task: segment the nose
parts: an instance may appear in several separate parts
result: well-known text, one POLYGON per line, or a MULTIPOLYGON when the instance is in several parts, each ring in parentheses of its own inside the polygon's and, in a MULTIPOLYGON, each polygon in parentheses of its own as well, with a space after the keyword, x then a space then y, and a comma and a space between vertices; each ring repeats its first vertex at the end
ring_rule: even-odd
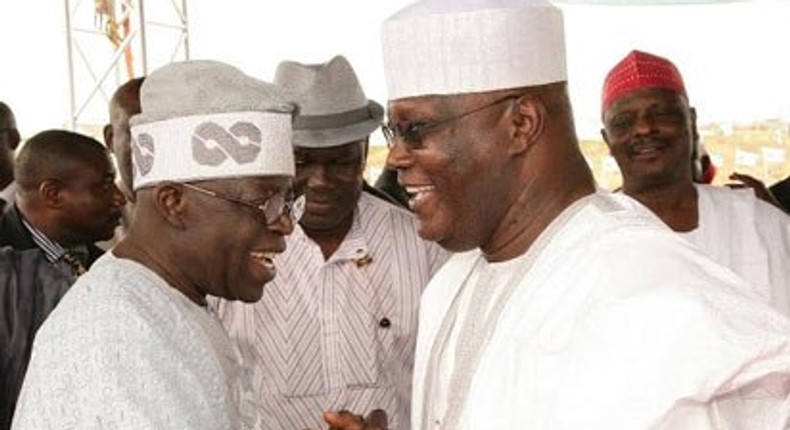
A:
POLYGON ((395 170, 404 169, 410 166, 412 159, 411 154, 404 143, 399 141, 401 139, 395 139, 390 147, 385 163, 387 168, 391 170, 395 170))
POLYGON ((320 163, 315 163, 305 166, 299 176, 305 177, 305 182, 308 188, 322 188, 329 187, 331 184, 329 168, 327 165, 320 163))
POLYGON ((642 113, 637 116, 634 125, 634 133, 637 135, 643 135, 650 134, 656 130, 654 118, 652 114, 648 113, 642 113))
POLYGON ((288 235, 292 233, 294 229, 294 222, 291 217, 290 213, 282 213, 275 222, 266 227, 271 231, 276 232, 282 234, 283 236, 288 235))
POLYGON ((127 200, 125 195, 118 186, 114 184, 113 187, 113 205, 116 207, 121 207, 127 204, 127 200))

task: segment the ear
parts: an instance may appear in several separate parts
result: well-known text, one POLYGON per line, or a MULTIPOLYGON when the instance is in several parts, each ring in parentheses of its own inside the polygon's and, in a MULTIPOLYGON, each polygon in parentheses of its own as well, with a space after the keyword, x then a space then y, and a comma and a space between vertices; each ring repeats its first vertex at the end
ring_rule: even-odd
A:
POLYGON ((111 124, 108 124, 103 127, 103 133, 105 144, 110 151, 114 153, 113 138, 113 132, 111 124))
POLYGON ((545 131, 547 112, 546 108, 542 102, 530 96, 522 96, 517 100, 513 117, 513 121, 514 131, 512 137, 515 144, 510 147, 509 154, 513 155, 525 152, 531 148, 545 131))
POLYGON ((611 153, 612 145, 609 138, 605 128, 601 128, 600 131, 601 136, 604 141, 609 149, 610 155, 611 153))
POLYGON ((64 197, 62 192, 63 188, 61 182, 55 179, 45 179, 39 184, 38 193, 45 205, 50 208, 59 208, 63 206, 64 202, 64 197))
POLYGON ((186 230, 186 225, 185 218, 188 212, 188 203, 184 198, 183 188, 177 184, 171 183, 162 183, 155 186, 151 196, 153 205, 155 210, 162 218, 166 222, 175 228, 181 230, 186 230))
POLYGON ((694 107, 689 107, 689 111, 691 126, 692 137, 692 141, 695 145, 699 140, 699 133, 697 127, 697 116, 696 111, 694 107))

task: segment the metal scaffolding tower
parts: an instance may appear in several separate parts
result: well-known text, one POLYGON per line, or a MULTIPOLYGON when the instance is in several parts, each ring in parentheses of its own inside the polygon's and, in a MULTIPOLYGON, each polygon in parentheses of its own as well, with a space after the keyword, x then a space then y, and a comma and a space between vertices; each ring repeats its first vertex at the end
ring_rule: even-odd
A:
POLYGON ((173 61, 189 59, 189 35, 187 15, 187 0, 160 0, 148 3, 142 0, 65 0, 68 66, 70 93, 70 104, 68 126, 71 130, 84 129, 100 126, 107 115, 109 99, 116 88, 131 78, 148 74, 150 68, 155 68, 173 61))

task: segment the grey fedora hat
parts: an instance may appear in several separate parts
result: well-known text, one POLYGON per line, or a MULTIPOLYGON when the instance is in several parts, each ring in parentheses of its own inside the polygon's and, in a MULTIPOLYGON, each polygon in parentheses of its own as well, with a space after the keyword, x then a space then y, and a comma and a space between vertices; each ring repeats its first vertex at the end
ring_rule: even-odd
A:
POLYGON ((349 62, 342 56, 336 56, 328 62, 321 64, 304 64, 292 61, 282 61, 275 72, 274 82, 290 92, 299 108, 293 124, 293 145, 299 147, 318 148, 333 147, 364 139, 380 126, 384 111, 383 107, 374 101, 367 99, 349 62))

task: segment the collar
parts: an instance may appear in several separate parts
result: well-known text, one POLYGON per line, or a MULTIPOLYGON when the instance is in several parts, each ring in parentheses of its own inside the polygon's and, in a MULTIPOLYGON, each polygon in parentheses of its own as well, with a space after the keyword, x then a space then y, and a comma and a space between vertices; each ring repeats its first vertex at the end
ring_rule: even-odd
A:
MULTIPOLYGON (((354 212, 352 225, 338 248, 326 262, 325 264, 342 264, 348 262, 353 262, 358 267, 362 267, 371 263, 374 257, 370 252, 370 248, 365 237, 360 218, 360 212, 363 206, 360 199, 354 212)), ((301 227, 297 224, 292 235, 289 237, 314 247, 319 247, 304 232, 301 227)))
MULTIPOLYGON (((49 238, 42 232, 29 223, 20 212, 20 218, 25 228, 29 231, 34 242, 38 247, 42 249, 48 261, 53 262, 58 260, 66 253, 67 249, 49 238)), ((86 260, 89 253, 86 245, 78 245, 67 250, 69 250, 77 254, 84 261, 86 260)))

